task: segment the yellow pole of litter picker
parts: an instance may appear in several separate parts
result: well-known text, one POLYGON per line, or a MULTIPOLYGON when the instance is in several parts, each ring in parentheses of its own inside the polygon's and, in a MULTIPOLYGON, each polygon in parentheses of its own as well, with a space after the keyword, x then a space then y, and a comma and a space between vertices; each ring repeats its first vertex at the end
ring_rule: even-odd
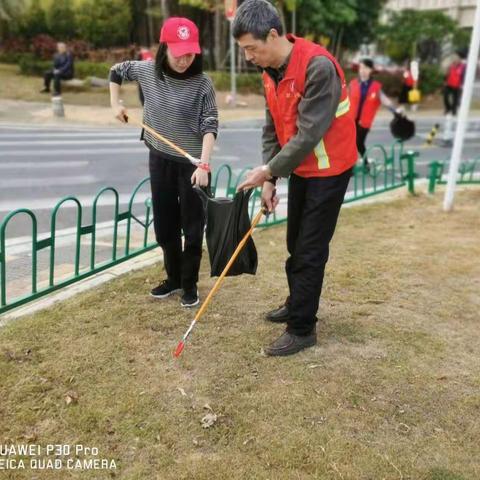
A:
POLYGON ((250 228, 239 243, 232 256, 219 277, 200 308, 190 326, 177 346, 174 352, 174 357, 179 357, 183 350, 185 345, 185 342, 192 330, 195 324, 200 318, 206 309, 213 296, 218 290, 224 278, 233 264, 243 247, 251 235, 254 229, 259 222, 265 211, 263 207, 256 215, 252 221, 250 228))
POLYGON ((180 147, 175 144, 160 134, 152 128, 141 122, 133 118, 126 116, 127 123, 131 120, 131 122, 141 127, 145 130, 164 143, 168 145, 179 153, 184 156, 191 161, 199 161, 193 157, 180 147))

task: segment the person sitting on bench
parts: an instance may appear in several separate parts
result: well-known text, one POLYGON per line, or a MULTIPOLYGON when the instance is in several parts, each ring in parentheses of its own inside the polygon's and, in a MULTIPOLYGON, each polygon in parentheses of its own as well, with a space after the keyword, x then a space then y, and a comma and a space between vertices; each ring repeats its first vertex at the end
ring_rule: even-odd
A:
POLYGON ((61 93, 61 80, 69 80, 73 78, 74 74, 74 62, 72 53, 68 51, 65 43, 59 42, 57 45, 57 52, 54 56, 53 61, 53 69, 46 71, 44 75, 44 88, 40 91, 43 93, 50 93, 50 85, 53 78, 54 88, 53 96, 59 96, 61 93))

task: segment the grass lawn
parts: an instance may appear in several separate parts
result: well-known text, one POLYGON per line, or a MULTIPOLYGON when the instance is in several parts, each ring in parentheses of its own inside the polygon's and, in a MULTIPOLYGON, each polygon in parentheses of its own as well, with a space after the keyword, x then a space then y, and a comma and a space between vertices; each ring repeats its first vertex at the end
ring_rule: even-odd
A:
MULTIPOLYGON (((281 304, 287 291, 282 265, 285 258, 285 227, 254 232, 260 266, 255 277, 228 278, 197 327, 179 360, 172 359, 172 351, 193 317, 191 312, 180 309, 178 297, 156 302, 147 296, 150 287, 162 276, 161 265, 130 274, 51 309, 13 322, 0 331, 0 444, 81 444, 99 449, 98 458, 115 459, 117 470, 4 471, 2 479, 32 479, 225 480, 341 479, 348 480, 477 480, 480 476, 480 189, 459 192, 454 213, 441 212, 442 194, 342 210, 332 247, 320 312, 319 345, 287 359, 264 358, 260 348, 281 334, 282 326, 269 324, 261 318, 264 312, 281 304)), ((205 256, 199 287, 204 298, 212 284, 205 256)))
MULTIPOLYGON (((43 86, 43 80, 39 77, 21 75, 16 65, 0 63, 0 77, 2 81, 2 89, 1 98, 16 100, 43 102, 49 102, 50 96, 38 92, 43 86)), ((81 90, 67 86, 63 89, 62 96, 65 104, 78 105, 110 106, 108 88, 88 87, 81 90)), ((126 105, 133 106, 140 106, 136 84, 127 82, 122 85, 122 97, 126 105)), ((238 94, 238 100, 246 103, 251 108, 257 108, 263 111, 264 105, 264 98, 260 95, 250 94, 246 95, 238 94)), ((420 109, 443 109, 443 103, 441 95, 427 95, 423 100, 420 109)), ((220 108, 227 108, 226 99, 227 92, 217 92, 217 101, 220 108)), ((471 106, 473 110, 480 108, 480 99, 473 98, 471 106)))
MULTIPOLYGON (((51 97, 47 94, 43 94, 39 92, 43 87, 43 79, 40 77, 21 75, 16 65, 6 64, 0 64, 0 77, 2 80, 2 90, 1 97, 7 99, 40 102, 49 102, 51 97)), ((108 87, 88 87, 80 89, 77 88, 65 87, 62 92, 62 98, 66 104, 79 105, 110 106, 108 87)), ((132 83, 126 83, 122 88, 122 97, 127 105, 140 106, 136 84, 132 83)))

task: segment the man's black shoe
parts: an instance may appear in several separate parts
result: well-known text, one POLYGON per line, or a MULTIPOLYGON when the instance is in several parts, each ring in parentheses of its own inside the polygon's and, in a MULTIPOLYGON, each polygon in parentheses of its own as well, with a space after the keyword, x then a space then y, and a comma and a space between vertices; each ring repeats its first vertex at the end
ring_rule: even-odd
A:
POLYGON ((317 341, 316 330, 314 329, 312 333, 306 336, 298 336, 285 331, 279 338, 270 345, 264 349, 266 356, 285 356, 297 353, 306 348, 316 345, 317 341))
POLYGON ((271 322, 278 323, 284 323, 288 321, 289 317, 289 313, 288 306, 284 304, 280 307, 267 313, 266 315, 266 319, 271 322))
POLYGON ((166 298, 173 294, 181 291, 180 286, 167 279, 162 282, 156 287, 151 290, 151 296, 161 299, 166 298))
POLYGON ((50 93, 50 89, 44 88, 40 90, 40 93, 50 93))
POLYGON ((195 288, 190 290, 185 290, 181 298, 181 306, 184 307, 193 307, 199 304, 199 301, 198 290, 195 288))

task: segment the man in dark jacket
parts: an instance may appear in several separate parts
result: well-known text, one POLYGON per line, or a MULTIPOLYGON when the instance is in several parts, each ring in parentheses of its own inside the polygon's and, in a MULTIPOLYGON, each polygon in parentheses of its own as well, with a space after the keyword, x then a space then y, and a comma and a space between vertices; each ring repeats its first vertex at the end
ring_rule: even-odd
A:
POLYGON ((261 68, 266 100, 266 122, 263 132, 263 165, 252 169, 240 186, 240 190, 262 186, 262 202, 271 212, 278 202, 275 187, 275 177, 289 177, 287 239, 287 248, 290 255, 286 263, 286 271, 289 288, 289 296, 281 307, 268 313, 265 319, 278 323, 286 323, 286 331, 264 350, 268 356, 282 356, 294 354, 317 343, 316 322, 325 269, 329 254, 329 245, 335 230, 338 216, 357 156, 354 117, 349 113, 350 105, 344 73, 336 59, 321 46, 291 35, 285 35, 278 11, 266 0, 245 0, 238 9, 232 27, 233 35, 244 52, 246 59, 261 68))
POLYGON ((73 55, 68 51, 65 43, 58 42, 57 45, 57 52, 53 59, 53 69, 46 71, 44 77, 44 88, 40 91, 43 93, 50 93, 50 85, 53 78, 54 90, 53 95, 57 96, 61 94, 61 80, 68 80, 73 78, 74 74, 74 66, 73 55))

